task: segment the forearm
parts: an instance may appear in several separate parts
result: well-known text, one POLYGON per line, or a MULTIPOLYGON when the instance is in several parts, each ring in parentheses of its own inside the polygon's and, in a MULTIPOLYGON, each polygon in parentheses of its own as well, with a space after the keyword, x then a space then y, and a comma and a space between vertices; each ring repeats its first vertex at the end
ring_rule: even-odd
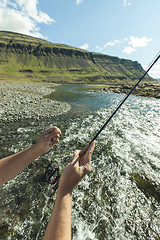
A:
POLYGON ((7 182, 13 178, 26 167, 30 164, 38 157, 42 154, 41 153, 39 149, 36 145, 34 145, 18 153, 0 160, 0 185, 1 185, 7 182))
POLYGON ((68 163, 64 169, 60 179, 55 205, 50 218, 45 235, 43 240, 71 240, 71 219, 72 197, 72 192, 74 188, 83 177, 90 171, 91 161, 91 157, 93 153, 95 145, 95 141, 93 141, 90 145, 87 152, 84 157, 82 162, 79 156, 80 151, 76 150, 74 153, 73 158, 70 159, 68 163))
POLYGON ((45 235, 43 240, 71 240, 71 216, 72 200, 72 196, 71 194, 67 194, 63 195, 58 191, 56 200, 55 205, 50 218, 46 231, 45 235))

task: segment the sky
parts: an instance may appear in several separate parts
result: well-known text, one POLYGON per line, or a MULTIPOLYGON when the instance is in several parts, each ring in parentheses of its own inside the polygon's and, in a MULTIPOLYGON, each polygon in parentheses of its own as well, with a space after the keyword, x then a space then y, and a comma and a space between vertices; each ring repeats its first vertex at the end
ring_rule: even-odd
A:
MULTIPOLYGON (((160 0, 44 0, 0 0, 0 30, 11 31, 20 33, 44 39, 53 43, 61 43, 86 50, 92 52, 96 52, 130 60, 137 61, 146 69, 149 64, 160 51, 160 0)), ((160 59, 148 74, 155 78, 160 78, 160 59)))

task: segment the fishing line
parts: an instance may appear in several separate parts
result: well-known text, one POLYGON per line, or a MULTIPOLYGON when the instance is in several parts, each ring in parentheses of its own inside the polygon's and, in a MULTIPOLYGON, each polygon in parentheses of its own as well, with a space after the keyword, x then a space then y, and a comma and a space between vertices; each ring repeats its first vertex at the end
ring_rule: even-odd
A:
MULTIPOLYGON (((146 75, 153 66, 158 60, 160 57, 160 52, 159 52, 152 61, 147 68, 145 72, 139 80, 130 91, 119 104, 112 114, 111 115, 100 129, 95 135, 90 142, 83 147, 79 154, 79 157, 81 160, 86 153, 90 145, 99 135, 117 112, 124 103, 128 98, 134 90, 146 75)), ((63 165, 55 161, 51 163, 50 163, 46 169, 45 174, 45 178, 48 183, 52 184, 53 193, 55 192, 58 187, 58 183, 60 179, 61 174, 63 170, 63 165)))
POLYGON ((160 55, 160 50, 151 62, 148 67, 144 70, 147 71, 150 67, 152 65, 152 63, 154 63, 155 62, 155 59, 156 61, 158 60, 157 58, 158 58, 159 55, 160 55), (157 60, 156 59, 157 59, 157 60))

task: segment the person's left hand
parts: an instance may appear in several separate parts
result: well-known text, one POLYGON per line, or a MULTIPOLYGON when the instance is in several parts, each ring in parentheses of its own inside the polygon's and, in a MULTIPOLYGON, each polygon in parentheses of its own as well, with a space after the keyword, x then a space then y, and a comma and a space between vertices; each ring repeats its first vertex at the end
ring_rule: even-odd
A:
POLYGON ((41 153, 42 154, 46 153, 52 149, 53 145, 59 142, 59 138, 61 134, 61 130, 58 127, 54 126, 52 127, 51 127, 45 130, 40 138, 36 144, 35 144, 38 148, 41 153))

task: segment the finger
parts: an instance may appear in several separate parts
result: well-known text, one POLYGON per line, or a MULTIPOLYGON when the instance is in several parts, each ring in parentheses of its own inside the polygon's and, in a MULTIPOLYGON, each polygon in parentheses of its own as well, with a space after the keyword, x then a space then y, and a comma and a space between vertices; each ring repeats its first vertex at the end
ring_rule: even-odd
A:
POLYGON ((61 131, 58 127, 54 126, 52 127, 48 128, 47 127, 46 132, 49 134, 54 132, 55 133, 61 134, 61 131))
POLYGON ((79 155, 80 150, 79 152, 79 150, 75 150, 73 154, 73 157, 72 157, 68 160, 67 165, 75 163, 75 160, 78 159, 79 155))
POLYGON ((91 160, 92 156, 95 146, 95 141, 93 141, 90 145, 90 146, 86 154, 85 155, 83 163, 84 167, 85 166, 89 165, 90 167, 91 163, 91 160))
POLYGON ((72 163, 78 162, 77 161, 77 160, 79 157, 80 150, 75 150, 73 154, 72 163))
POLYGON ((90 170, 90 166, 88 165, 89 166, 85 166, 83 163, 80 167, 82 173, 81 177, 82 175, 82 178, 86 175, 86 173, 87 175, 90 170))
POLYGON ((60 129, 57 127, 55 129, 55 133, 57 133, 61 135, 62 134, 60 129))
POLYGON ((58 141, 57 140, 60 136, 60 134, 58 133, 52 132, 47 136, 48 140, 54 141, 58 141))
POLYGON ((50 139, 50 144, 49 145, 51 146, 59 142, 59 139, 60 135, 59 134, 55 137, 50 139))
POLYGON ((51 138, 51 141, 57 141, 60 137, 60 135, 59 134, 56 134, 48 136, 51 138))

